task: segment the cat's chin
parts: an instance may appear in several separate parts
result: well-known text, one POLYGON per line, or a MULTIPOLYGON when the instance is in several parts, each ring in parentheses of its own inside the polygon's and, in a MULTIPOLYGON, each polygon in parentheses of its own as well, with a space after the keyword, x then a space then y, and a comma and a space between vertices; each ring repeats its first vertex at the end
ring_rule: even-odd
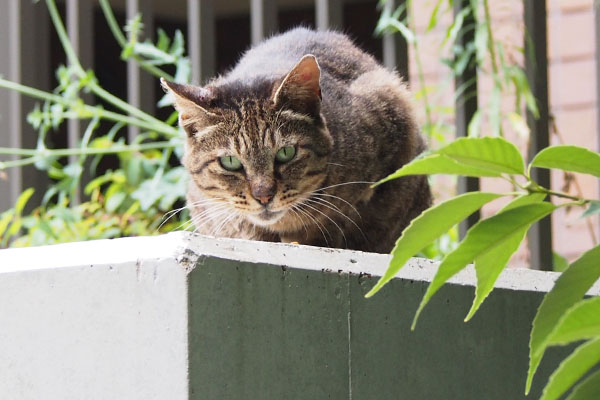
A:
POLYGON ((276 212, 265 210, 260 213, 256 214, 251 214, 247 215, 247 219, 251 222, 256 225, 265 227, 270 226, 276 223, 285 215, 285 211, 276 211, 276 212))

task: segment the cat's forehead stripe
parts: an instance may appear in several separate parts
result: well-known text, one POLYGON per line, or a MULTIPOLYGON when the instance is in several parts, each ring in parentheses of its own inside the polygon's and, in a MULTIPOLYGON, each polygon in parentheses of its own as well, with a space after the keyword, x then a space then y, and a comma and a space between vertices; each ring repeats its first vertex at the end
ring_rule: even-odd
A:
POLYGON ((280 115, 283 115, 291 119, 301 120, 302 121, 309 122, 313 122, 312 118, 306 115, 295 112, 291 110, 283 110, 280 115))
POLYGON ((213 125, 211 126, 204 127, 201 129, 196 131, 194 134, 196 137, 200 137, 208 134, 214 131, 218 126, 219 125, 213 125))

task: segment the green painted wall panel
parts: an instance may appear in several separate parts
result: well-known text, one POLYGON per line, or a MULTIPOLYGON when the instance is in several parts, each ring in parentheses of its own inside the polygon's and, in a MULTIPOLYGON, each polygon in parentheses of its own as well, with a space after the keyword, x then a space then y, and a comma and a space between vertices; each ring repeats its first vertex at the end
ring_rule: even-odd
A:
POLYGON ((211 258, 200 260, 199 264, 189 276, 189 354, 191 399, 348 399, 349 384, 348 363, 348 275, 289 269, 211 258))
POLYGON ((470 323, 462 322, 473 299, 473 287, 449 284, 439 292, 423 312, 416 331, 410 332, 411 320, 428 283, 397 278, 372 299, 365 299, 364 295, 375 282, 375 278, 328 271, 293 269, 202 256, 189 277, 189 354, 191 399, 376 399, 485 400, 530 399, 538 397, 549 374, 568 350, 549 351, 536 378, 532 395, 524 396, 530 324, 544 293, 496 289, 470 323))

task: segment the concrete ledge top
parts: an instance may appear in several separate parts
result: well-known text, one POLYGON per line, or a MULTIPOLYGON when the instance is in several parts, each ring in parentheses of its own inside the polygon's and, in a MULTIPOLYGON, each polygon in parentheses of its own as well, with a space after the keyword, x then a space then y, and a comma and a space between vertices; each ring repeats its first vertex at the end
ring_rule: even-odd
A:
MULTIPOLYGON (((235 239, 214 238, 192 234, 188 232, 175 232, 164 235, 151 237, 140 237, 70 243, 48 246, 0 250, 0 274, 30 270, 73 267, 91 265, 116 265, 137 260, 175 258, 186 271, 191 271, 201 257, 215 257, 246 262, 268 264, 300 269, 332 271, 337 273, 366 274, 378 277, 385 272, 391 256, 384 254, 367 253, 349 250, 322 248, 292 244, 260 242, 235 239)), ((494 287, 514 290, 537 291, 545 292, 550 290, 559 274, 557 273, 516 268, 504 270, 494 287)), ((426 259, 414 258, 397 274, 398 278, 420 281, 431 281, 439 263, 426 259)), ((462 285, 476 286, 476 278, 473 267, 469 267, 450 279, 451 283, 462 285)), ((591 295, 600 295, 600 281, 587 293, 591 295)))

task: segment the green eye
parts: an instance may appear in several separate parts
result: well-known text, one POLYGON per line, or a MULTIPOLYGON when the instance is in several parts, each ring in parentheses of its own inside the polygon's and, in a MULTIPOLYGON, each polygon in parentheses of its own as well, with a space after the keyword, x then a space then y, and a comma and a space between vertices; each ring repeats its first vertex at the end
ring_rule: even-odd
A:
POLYGON ((286 163, 293 159, 295 155, 296 151, 294 146, 284 146, 277 151, 276 156, 277 161, 281 163, 286 163))
POLYGON ((235 171, 241 169, 242 167, 241 161, 237 158, 233 156, 226 156, 218 158, 220 163, 223 168, 229 171, 235 171))

